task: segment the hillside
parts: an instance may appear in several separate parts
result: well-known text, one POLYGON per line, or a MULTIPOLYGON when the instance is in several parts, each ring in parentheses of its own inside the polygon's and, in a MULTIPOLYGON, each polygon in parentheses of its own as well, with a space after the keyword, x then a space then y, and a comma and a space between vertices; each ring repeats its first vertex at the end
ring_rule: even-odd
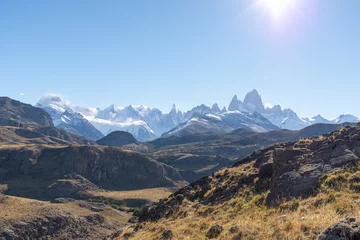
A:
MULTIPOLYGON (((324 136, 305 139, 291 143, 281 143, 255 152, 250 156, 236 163, 233 167, 224 169, 191 184, 143 211, 140 217, 140 222, 134 229, 130 227, 125 232, 135 239, 152 239, 167 235, 171 235, 175 239, 207 239, 211 238, 226 239, 316 239, 321 232, 330 225, 348 216, 359 217, 360 205, 357 203, 359 188, 360 125, 353 127, 345 127, 324 136)), ((332 230, 338 227, 334 226, 324 233, 327 240, 326 235, 336 234, 332 230)), ((351 239, 349 238, 333 238, 337 239, 351 239)))
POLYGON ((131 133, 122 131, 115 131, 100 139, 96 142, 101 145, 110 146, 123 146, 129 144, 134 144, 138 142, 131 133))
POLYGON ((255 151, 263 148, 275 143, 297 141, 301 139, 329 133, 349 124, 338 125, 332 124, 316 124, 297 131, 281 130, 260 133, 254 132, 247 129, 238 129, 226 134, 198 134, 182 136, 177 136, 163 137, 148 143, 148 148, 144 148, 143 151, 159 161, 167 164, 179 169, 184 179, 190 182, 194 181, 210 174, 223 167, 231 166, 235 162, 249 155, 255 151))
POLYGON ((41 109, 32 106, 28 104, 25 104, 15 100, 13 100, 7 97, 0 97, 0 125, 21 127, 23 124, 38 125, 52 127, 53 125, 50 115, 41 109))
POLYGON ((99 189, 118 190, 151 188, 158 187, 174 187, 183 184, 183 179, 175 169, 167 165, 158 162, 144 155, 134 152, 110 147, 88 146, 72 146, 66 147, 56 146, 52 147, 40 146, 25 146, 21 147, 11 147, 0 149, 0 182, 7 185, 7 194, 42 199, 50 199, 58 197, 67 197, 80 198, 81 194, 89 190, 99 189))
POLYGON ((34 144, 57 145, 68 145, 72 144, 89 145, 94 145, 95 142, 80 136, 68 133, 64 130, 53 127, 45 127, 29 125, 23 125, 23 127, 0 126, 0 143, 4 145, 13 145, 34 144))

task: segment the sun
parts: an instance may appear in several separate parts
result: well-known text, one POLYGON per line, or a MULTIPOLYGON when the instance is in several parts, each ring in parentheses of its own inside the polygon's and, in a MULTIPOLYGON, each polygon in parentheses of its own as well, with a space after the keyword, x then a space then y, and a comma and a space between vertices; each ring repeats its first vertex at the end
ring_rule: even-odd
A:
POLYGON ((292 11, 295 6, 297 0, 260 0, 259 4, 269 11, 273 18, 274 17, 276 19, 280 19, 284 17, 286 15, 290 13, 290 11, 292 11))

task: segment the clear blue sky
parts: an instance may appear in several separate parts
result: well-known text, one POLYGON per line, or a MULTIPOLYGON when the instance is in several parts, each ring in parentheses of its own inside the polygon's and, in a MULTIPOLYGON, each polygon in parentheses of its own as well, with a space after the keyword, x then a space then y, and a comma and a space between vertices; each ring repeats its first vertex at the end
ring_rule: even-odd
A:
POLYGON ((319 114, 331 118, 343 113, 350 113, 360 116, 359 98, 360 86, 360 0, 296 0, 296 9, 287 9, 281 19, 277 19, 263 6, 244 11, 254 2, 250 0, 155 0, 151 1, 139 0, 67 0, 55 1, 1 0, 0 5, 0 94, 34 104, 46 93, 59 93, 77 105, 103 108, 113 103, 123 106, 130 104, 143 104, 169 111, 174 102, 184 111, 201 103, 209 105, 215 102, 227 106, 235 93, 242 98, 246 93, 254 88, 258 89, 266 103, 279 103, 296 111, 302 117, 319 114))

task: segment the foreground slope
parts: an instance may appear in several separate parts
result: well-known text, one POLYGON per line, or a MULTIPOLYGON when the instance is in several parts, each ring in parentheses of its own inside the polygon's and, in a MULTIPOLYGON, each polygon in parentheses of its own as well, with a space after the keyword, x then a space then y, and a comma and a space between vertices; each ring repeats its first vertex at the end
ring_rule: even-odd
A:
POLYGON ((347 216, 357 216, 360 209, 357 199, 359 199, 359 187, 360 125, 353 127, 346 127, 324 136, 305 139, 292 143, 280 143, 259 151, 237 163, 233 167, 223 169, 188 186, 179 190, 174 194, 154 205, 144 210, 140 218, 141 223, 134 228, 128 228, 126 232, 136 239, 152 239, 171 234, 176 239, 207 239, 211 238, 228 239, 315 239, 329 225, 347 216))

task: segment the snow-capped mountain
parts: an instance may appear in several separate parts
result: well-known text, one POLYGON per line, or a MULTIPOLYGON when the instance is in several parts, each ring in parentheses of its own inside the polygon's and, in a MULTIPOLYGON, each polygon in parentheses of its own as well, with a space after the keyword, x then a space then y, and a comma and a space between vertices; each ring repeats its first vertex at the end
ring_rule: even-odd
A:
POLYGON ((247 94, 242 102, 236 95, 232 99, 227 110, 225 106, 221 109, 216 102, 210 107, 203 104, 199 105, 188 111, 183 113, 174 105, 169 113, 164 113, 158 109, 142 105, 130 105, 126 107, 121 107, 114 104, 104 109, 80 107, 63 100, 59 96, 53 95, 46 95, 38 102, 37 106, 47 111, 53 118, 54 125, 69 131, 95 140, 114 131, 120 130, 130 132, 139 141, 149 141, 164 135, 171 135, 183 134, 189 132, 227 132, 239 128, 244 128, 251 129, 255 131, 266 131, 280 129, 298 130, 316 123, 329 123, 360 122, 358 118, 352 115, 343 115, 331 121, 326 119, 319 115, 311 118, 300 118, 292 109, 284 109, 280 105, 270 106, 265 106, 260 95, 257 90, 253 90, 247 94))
POLYGON ((310 118, 305 118, 301 119, 303 120, 310 125, 316 124, 319 123, 331 124, 333 122, 324 118, 320 115, 317 115, 317 116, 310 118))
POLYGON ((271 122, 275 125, 282 129, 297 130, 301 129, 308 126, 319 123, 335 124, 339 124, 347 122, 353 123, 354 122, 360 122, 360 119, 352 115, 342 115, 335 119, 330 121, 330 120, 324 118, 320 115, 310 118, 300 118, 293 110, 289 109, 284 109, 279 105, 269 107, 265 107, 263 103, 262 99, 258 92, 255 89, 245 95, 244 101, 240 101, 236 95, 232 99, 228 107, 229 111, 257 112, 264 116, 271 122))
POLYGON ((337 118, 331 121, 336 124, 349 123, 353 123, 360 122, 360 119, 358 117, 348 114, 344 115, 341 115, 337 118))
POLYGON ((61 99, 61 97, 54 95, 45 95, 36 106, 41 108, 48 112, 53 118, 54 125, 73 132, 75 128, 80 130, 77 134, 96 140, 116 130, 131 132, 138 141, 147 141, 152 140, 158 137, 163 133, 177 126, 183 119, 183 113, 177 109, 175 105, 171 111, 167 114, 162 113, 159 109, 149 107, 142 105, 138 106, 134 105, 130 105, 126 107, 120 107, 116 105, 111 105, 103 110, 96 108, 89 108, 76 106, 67 101, 61 99), (92 133, 95 128, 97 134, 92 133), (78 127, 81 124, 83 128, 78 127))
POLYGON ((78 107, 73 108, 68 102, 62 101, 59 96, 51 95, 46 95, 38 102, 36 106, 44 110, 49 113, 53 120, 54 125, 59 128, 63 129, 71 133, 86 137, 92 140, 97 140, 105 136, 97 129, 87 120, 78 112, 85 112, 89 114, 94 114, 96 111, 96 109, 90 109, 78 107))
POLYGON ((280 105, 276 105, 272 107, 265 108, 261 97, 255 89, 250 92, 246 94, 243 102, 239 100, 235 94, 231 102, 228 107, 229 111, 253 112, 257 112, 261 114, 265 117, 271 122, 275 125, 282 129, 297 130, 309 126, 306 122, 299 118, 295 112, 290 109, 282 109, 280 105))
POLYGON ((196 113, 189 119, 175 128, 164 134, 163 137, 174 136, 181 136, 189 134, 214 133, 227 133, 239 128, 249 129, 255 132, 263 132, 273 130, 278 130, 279 128, 273 124, 268 120, 260 114, 256 112, 252 113, 235 111, 226 111, 228 112, 211 114, 211 113, 206 114, 196 113))

